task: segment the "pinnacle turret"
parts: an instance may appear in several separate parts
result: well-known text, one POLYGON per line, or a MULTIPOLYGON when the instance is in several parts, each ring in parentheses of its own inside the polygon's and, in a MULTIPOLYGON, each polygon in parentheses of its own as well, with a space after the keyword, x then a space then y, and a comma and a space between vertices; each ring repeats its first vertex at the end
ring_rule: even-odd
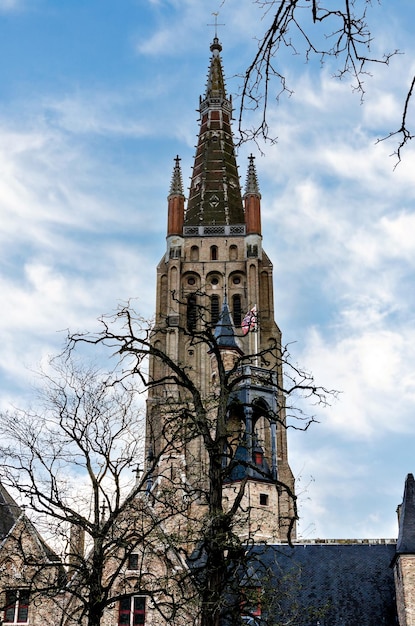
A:
POLYGON ((184 200, 182 177, 180 165, 180 160, 179 156, 176 156, 168 199, 168 213, 167 236, 176 235, 182 235, 184 220, 184 200))
POLYGON ((169 196, 178 195, 184 195, 183 189, 182 174, 181 172, 180 161, 178 154, 175 159, 175 163, 173 172, 172 177, 170 189, 169 196))
POLYGON ((251 154, 249 157, 249 162, 246 180, 244 199, 245 218, 246 228, 246 233, 249 234, 261 235, 261 198, 256 171, 254 156, 251 154))
POLYGON ((260 197, 259 187, 258 182, 256 171, 255 162, 255 157, 251 154, 249 157, 249 162, 246 180, 245 189, 245 194, 254 194, 260 197))

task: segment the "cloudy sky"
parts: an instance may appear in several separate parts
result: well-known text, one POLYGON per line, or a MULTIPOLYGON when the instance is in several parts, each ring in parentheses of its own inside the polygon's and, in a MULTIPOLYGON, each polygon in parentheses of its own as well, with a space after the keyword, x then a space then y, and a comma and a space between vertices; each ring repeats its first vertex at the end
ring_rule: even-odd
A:
MULTIPOLYGON (((212 31, 212 12, 220 9, 222 54, 228 89, 237 105, 238 73, 245 71, 267 22, 259 6, 247 0, 203 1, 191 0, 0 0, 0 282, 2 301, 0 333, 0 408, 30 402, 38 363, 61 348, 66 329, 96 329, 96 318, 132 296, 142 314, 151 316, 154 305, 155 267, 164 252, 167 198, 174 156, 180 154, 185 181, 190 175, 198 128, 196 108, 205 84, 212 31)), ((397 48, 406 53, 393 58, 389 68, 373 67, 373 76, 365 76, 366 94, 363 105, 348 80, 333 81, 334 66, 304 61, 303 57, 283 50, 275 62, 288 79, 293 94, 270 104, 268 122, 277 144, 263 146, 263 156, 253 144, 239 148, 240 175, 244 181, 248 153, 255 152, 262 197, 264 247, 274 263, 276 317, 295 360, 312 371, 319 383, 342 391, 339 400, 327 410, 314 409, 320 422, 305 434, 290 433, 290 460, 298 482, 301 507, 300 534, 306 537, 396 537, 395 507, 401 500, 406 473, 415 471, 415 143, 405 150, 402 163, 395 169, 394 142, 375 142, 399 126, 405 91, 415 70, 414 0, 397 0, 371 9, 374 54, 397 48)))

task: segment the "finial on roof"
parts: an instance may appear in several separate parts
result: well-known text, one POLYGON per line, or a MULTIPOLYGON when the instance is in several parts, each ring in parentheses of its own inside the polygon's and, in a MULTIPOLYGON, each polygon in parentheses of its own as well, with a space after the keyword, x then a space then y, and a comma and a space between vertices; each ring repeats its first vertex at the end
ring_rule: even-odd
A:
POLYGON ((175 158, 175 163, 171 183, 169 195, 183 195, 183 186, 181 169, 180 164, 180 157, 177 155, 175 158))
POLYGON ((214 26, 215 30, 215 33, 213 41, 210 47, 210 49, 214 54, 217 50, 219 54, 222 50, 222 47, 219 41, 217 31, 217 27, 220 26, 225 26, 225 24, 218 24, 218 18, 219 12, 213 12, 212 15, 213 15, 215 20, 214 24, 208 24, 208 26, 214 26))
POLYGON ((249 162, 246 181, 245 190, 245 194, 255 194, 259 195, 259 188, 255 165, 254 160, 255 162, 255 158, 252 154, 247 158, 249 158, 249 162))

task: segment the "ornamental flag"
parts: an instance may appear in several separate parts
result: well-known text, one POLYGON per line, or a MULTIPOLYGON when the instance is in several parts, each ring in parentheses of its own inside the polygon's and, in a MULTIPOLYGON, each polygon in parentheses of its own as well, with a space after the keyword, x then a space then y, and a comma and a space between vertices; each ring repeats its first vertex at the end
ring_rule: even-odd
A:
POLYGON ((249 331, 253 331, 257 330, 257 309, 255 304, 251 310, 247 312, 242 322, 242 331, 245 336, 249 331))

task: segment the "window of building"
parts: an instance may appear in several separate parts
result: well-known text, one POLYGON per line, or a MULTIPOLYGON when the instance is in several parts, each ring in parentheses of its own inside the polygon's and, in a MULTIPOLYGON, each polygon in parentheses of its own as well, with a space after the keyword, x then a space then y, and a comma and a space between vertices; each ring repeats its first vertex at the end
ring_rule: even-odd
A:
POLYGON ((268 494, 260 493, 259 496, 260 505, 263 506, 268 506, 269 498, 268 494))
POLYGON ((181 256, 181 247, 171 247, 170 250, 169 255, 170 259, 179 259, 181 256))
POLYGON ((242 297, 238 294, 234 294, 232 298, 232 309, 233 319, 235 326, 241 326, 242 320, 241 298, 242 297))
POLYGON ((196 296, 192 294, 188 297, 187 302, 187 328, 189 332, 193 332, 196 328, 197 314, 197 309, 196 296))
POLYGON ((130 570, 138 570, 138 554, 136 553, 132 553, 128 555, 128 561, 127 568, 130 570))
POLYGON ((210 249, 210 256, 211 260, 217 260, 218 258, 218 248, 216 245, 212 245, 210 249))
POLYGON ((199 259, 199 250, 198 246, 192 246, 191 249, 190 253, 190 257, 191 261, 198 261, 199 259))
POLYGON ((247 248, 247 256, 250 257, 257 257, 258 255, 258 245, 254 244, 256 245, 248 245, 247 248))
POLYGON ((219 296, 215 295, 211 295, 211 304, 210 302, 211 309, 211 324, 216 325, 219 320, 219 296))
POLYGON ((136 626, 145 624, 145 596, 129 596, 122 598, 119 602, 119 613, 118 626, 136 626))
POLYGON ((12 589, 10 590, 6 590, 6 599, 4 613, 4 624, 22 624, 28 622, 29 596, 29 589, 12 589))

